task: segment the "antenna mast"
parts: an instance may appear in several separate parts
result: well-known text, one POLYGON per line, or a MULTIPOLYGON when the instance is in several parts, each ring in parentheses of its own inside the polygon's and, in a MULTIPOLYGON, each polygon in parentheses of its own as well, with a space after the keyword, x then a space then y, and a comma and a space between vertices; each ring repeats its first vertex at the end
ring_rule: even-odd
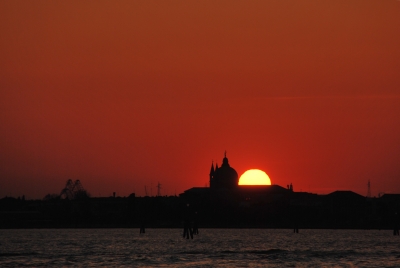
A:
POLYGON ((157 188, 157 196, 161 196, 161 185, 158 181, 157 188))
POLYGON ((368 189, 367 194, 367 198, 371 198, 371 193, 370 184, 370 180, 368 180, 368 185, 367 183, 368 189))

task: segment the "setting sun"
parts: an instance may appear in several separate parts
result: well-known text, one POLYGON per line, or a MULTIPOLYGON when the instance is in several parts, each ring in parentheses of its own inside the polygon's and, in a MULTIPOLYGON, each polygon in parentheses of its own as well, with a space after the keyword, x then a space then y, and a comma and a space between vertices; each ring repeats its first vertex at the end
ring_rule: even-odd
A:
POLYGON ((264 171, 257 169, 252 169, 248 170, 242 174, 239 180, 239 185, 271 185, 271 181, 269 177, 264 171))

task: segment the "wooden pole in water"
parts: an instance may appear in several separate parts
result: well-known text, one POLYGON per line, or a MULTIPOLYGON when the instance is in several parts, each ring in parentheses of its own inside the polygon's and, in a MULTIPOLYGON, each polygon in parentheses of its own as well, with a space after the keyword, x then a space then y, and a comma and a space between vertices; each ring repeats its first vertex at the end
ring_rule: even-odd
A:
POLYGON ((187 204, 184 213, 184 228, 183 237, 187 236, 185 237, 188 239, 189 239, 189 234, 192 240, 193 238, 193 230, 191 227, 191 220, 192 216, 191 213, 190 206, 191 205, 187 204))
POLYGON ((193 234, 197 235, 199 234, 198 229, 198 219, 197 210, 194 215, 193 226, 193 234))
POLYGON ((143 222, 140 227, 140 234, 144 233, 143 234, 146 232, 145 231, 145 227, 143 222))
POLYGON ((190 226, 190 222, 189 220, 185 220, 184 225, 184 230, 183 237, 186 237, 186 239, 189 239, 189 234, 192 240, 193 238, 193 231, 191 227, 190 226))
POLYGON ((399 217, 397 211, 394 216, 394 224, 393 235, 399 235, 399 217))

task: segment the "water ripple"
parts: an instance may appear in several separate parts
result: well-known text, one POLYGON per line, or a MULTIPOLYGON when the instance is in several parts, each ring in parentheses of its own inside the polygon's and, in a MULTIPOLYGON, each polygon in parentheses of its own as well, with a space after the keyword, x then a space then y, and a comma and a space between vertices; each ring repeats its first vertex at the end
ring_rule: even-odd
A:
POLYGON ((38 230, 0 230, 0 267, 6 267, 25 266, 29 267, 46 266, 75 266, 96 267, 100 266, 171 267, 266 267, 328 267, 332 266, 349 267, 400 267, 400 253, 398 247, 400 241, 397 237, 393 237, 389 231, 331 230, 303 230, 298 234, 293 234, 290 230, 252 229, 205 229, 192 240, 182 239, 182 232, 178 229, 147 229, 146 235, 140 235, 136 229, 69 229, 52 230, 40 229, 38 230))

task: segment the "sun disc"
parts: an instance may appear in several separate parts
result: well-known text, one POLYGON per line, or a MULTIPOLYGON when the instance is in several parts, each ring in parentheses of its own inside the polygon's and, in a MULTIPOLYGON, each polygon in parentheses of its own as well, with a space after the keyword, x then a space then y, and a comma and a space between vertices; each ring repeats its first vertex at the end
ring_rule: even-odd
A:
POLYGON ((242 174, 239 180, 239 185, 271 185, 271 181, 269 177, 264 171, 257 169, 252 169, 248 170, 242 174))

